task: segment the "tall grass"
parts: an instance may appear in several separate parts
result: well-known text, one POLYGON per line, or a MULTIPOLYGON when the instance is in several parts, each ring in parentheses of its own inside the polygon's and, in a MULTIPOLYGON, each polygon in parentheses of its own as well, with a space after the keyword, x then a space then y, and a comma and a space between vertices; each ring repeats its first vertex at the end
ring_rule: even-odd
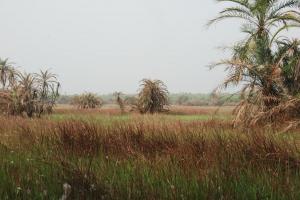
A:
POLYGON ((227 121, 218 120, 194 121, 168 120, 166 116, 137 116, 127 121, 113 120, 109 123, 99 120, 71 120, 55 121, 47 119, 0 118, 0 193, 1 199, 59 199, 63 193, 62 185, 66 183, 71 184, 72 190, 69 199, 300 199, 300 179, 299 170, 300 160, 298 140, 295 133, 281 135, 272 130, 254 130, 250 133, 234 130, 227 121))

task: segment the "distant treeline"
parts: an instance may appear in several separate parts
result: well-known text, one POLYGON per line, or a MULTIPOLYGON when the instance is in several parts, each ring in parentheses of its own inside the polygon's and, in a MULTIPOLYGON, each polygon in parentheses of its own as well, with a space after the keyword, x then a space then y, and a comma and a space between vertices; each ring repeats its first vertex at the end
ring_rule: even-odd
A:
MULTIPOLYGON (((232 105, 236 105, 240 100, 239 95, 237 94, 227 94, 225 93, 217 95, 197 93, 173 93, 169 95, 170 104, 175 105, 196 106, 211 106, 232 105)), ((98 95, 102 100, 103 104, 116 104, 116 97, 112 94, 106 94, 104 95, 98 95)), ((72 100, 76 95, 61 95, 56 103, 61 104, 71 104, 72 100)), ((133 98, 137 95, 133 94, 124 94, 124 99, 128 99, 133 98)))

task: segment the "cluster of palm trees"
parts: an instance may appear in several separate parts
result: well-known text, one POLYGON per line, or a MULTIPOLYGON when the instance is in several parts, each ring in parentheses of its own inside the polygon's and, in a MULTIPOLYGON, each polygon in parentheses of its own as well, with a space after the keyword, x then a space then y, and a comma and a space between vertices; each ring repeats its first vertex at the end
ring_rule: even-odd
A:
POLYGON ((226 8, 220 12, 218 17, 208 22, 211 24, 227 18, 236 18, 243 21, 241 29, 246 35, 245 39, 237 43, 232 49, 232 57, 215 64, 214 66, 223 65, 227 65, 228 77, 221 86, 225 87, 243 84, 241 91, 242 100, 236 110, 235 124, 253 124, 269 122, 273 123, 279 120, 288 120, 296 125, 300 122, 295 123, 300 116, 300 101, 299 97, 300 91, 300 41, 297 39, 290 39, 283 34, 291 28, 296 28, 300 26, 300 5, 299 0, 217 0, 220 2, 230 2, 233 6, 226 8))
MULTIPOLYGON (((141 82, 139 92, 137 96, 122 97, 124 96, 122 92, 116 92, 112 95, 114 95, 116 104, 118 104, 122 114, 126 113, 126 107, 130 107, 130 111, 137 111, 143 114, 149 113, 152 114, 167 111, 169 103, 169 96, 168 98, 169 93, 165 84, 160 80, 143 79, 141 82)), ((86 93, 74 96, 72 100, 72 105, 76 106, 80 109, 92 109, 102 107, 103 103, 102 99, 95 94, 91 93, 86 93)))
POLYGON ((9 62, 8 59, 0 59, 0 110, 2 114, 15 115, 25 115, 29 117, 37 116, 38 117, 45 113, 51 113, 54 105, 59 94, 59 89, 60 85, 55 74, 52 73, 48 70, 44 71, 40 71, 40 73, 23 73, 15 68, 12 63, 9 62))

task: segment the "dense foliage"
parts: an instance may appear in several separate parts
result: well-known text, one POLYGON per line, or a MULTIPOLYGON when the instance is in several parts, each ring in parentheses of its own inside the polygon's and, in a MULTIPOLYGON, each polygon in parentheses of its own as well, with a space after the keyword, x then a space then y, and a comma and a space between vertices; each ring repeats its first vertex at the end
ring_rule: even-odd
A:
POLYGON ((58 90, 60 85, 55 74, 52 74, 49 70, 44 71, 40 71, 40 73, 29 74, 18 71, 8 59, 4 60, 0 59, 0 83, 1 87, 0 92, 0 108, 2 114, 15 115, 26 115, 29 117, 37 116, 40 117, 44 113, 51 113, 52 109, 55 104, 56 100, 59 95, 58 90))
POLYGON ((228 18, 237 18, 243 21, 242 28, 242 32, 246 34, 245 39, 237 44, 232 49, 232 55, 231 59, 222 61, 215 65, 227 65, 228 77, 223 84, 225 88, 231 85, 244 85, 241 91, 241 102, 236 110, 236 116, 235 123, 246 125, 260 123, 283 121, 293 122, 293 125, 299 124, 300 114, 300 100, 298 96, 300 89, 299 85, 300 71, 300 42, 296 39, 291 40, 283 35, 282 33, 290 28, 300 26, 299 0, 288 0, 284 1, 280 0, 218 0, 221 2, 231 2, 235 6, 228 7, 221 11, 219 16, 209 23, 213 23, 228 18))

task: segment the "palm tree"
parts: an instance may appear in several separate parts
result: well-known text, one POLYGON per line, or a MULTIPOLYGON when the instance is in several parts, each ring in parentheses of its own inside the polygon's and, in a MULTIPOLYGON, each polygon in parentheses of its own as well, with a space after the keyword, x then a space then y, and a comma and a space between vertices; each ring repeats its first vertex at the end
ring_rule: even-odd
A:
POLYGON ((44 71, 41 70, 40 73, 36 73, 34 74, 38 88, 38 92, 39 102, 37 110, 38 110, 38 116, 40 116, 45 110, 49 113, 51 113, 56 100, 59 95, 58 89, 59 91, 60 84, 57 80, 57 75, 56 75, 52 73, 48 70, 44 71))
POLYGON ((208 25, 212 24, 221 20, 232 18, 240 19, 244 21, 242 25, 242 31, 250 35, 249 41, 250 43, 252 38, 263 39, 261 38, 268 37, 272 41, 279 33, 291 27, 295 26, 299 26, 300 20, 300 14, 298 11, 300 4, 298 0, 237 0, 216 0, 219 2, 229 2, 235 5, 234 6, 228 7, 223 10, 219 13, 219 16, 209 22, 208 25), (272 32, 271 30, 275 28, 272 32))
POLYGON ((8 59, 4 59, 4 60, 0 58, 0 81, 3 90, 8 89, 6 88, 10 86, 10 83, 14 81, 16 73, 17 73, 15 69, 12 67, 12 63, 9 62, 8 59))
POLYGON ((47 99, 48 94, 51 92, 52 92, 52 88, 57 88, 58 85, 59 87, 59 83, 57 80, 57 75, 56 75, 52 73, 49 70, 43 71, 41 69, 40 73, 36 73, 34 74, 37 82, 39 84, 39 88, 41 93, 41 98, 47 99), (54 87, 55 86, 57 87, 54 87))
POLYGON ((220 2, 231 2, 236 6, 229 7, 220 12, 219 16, 209 22, 210 24, 229 18, 235 18, 243 20, 242 27, 242 32, 246 33, 247 35, 246 39, 234 47, 234 58, 253 63, 258 66, 262 65, 266 67, 265 65, 271 63, 272 61, 271 49, 277 36, 282 32, 292 27, 300 27, 300 13, 298 12, 300 4, 298 0, 285 0, 287 1, 278 0, 217 0, 220 2))
POLYGON ((145 113, 149 112, 152 114, 156 112, 161 112, 165 111, 165 106, 169 105, 169 101, 168 96, 169 93, 166 86, 161 80, 156 80, 144 79, 141 81, 140 90, 138 96, 138 108, 141 113, 145 113))
POLYGON ((21 112, 25 111, 28 117, 33 117, 34 112, 36 111, 36 107, 35 106, 38 100, 38 91, 36 83, 36 80, 33 74, 29 74, 25 73, 24 74, 20 74, 19 77, 20 77, 18 90, 17 95, 21 105, 21 112))
POLYGON ((278 74, 279 72, 282 77, 284 86, 286 87, 287 91, 288 94, 294 96, 300 93, 300 41, 296 39, 291 40, 287 39, 283 40, 277 41, 278 49, 278 50, 274 56, 276 60, 278 68, 277 72, 278 74))
POLYGON ((247 34, 247 37, 232 48, 233 54, 231 59, 221 61, 212 66, 226 65, 229 72, 228 76, 222 85, 225 88, 231 85, 237 85, 244 83, 241 93, 242 100, 236 111, 237 116, 235 121, 249 123, 246 119, 256 122, 257 116, 261 117, 265 113, 276 110, 275 107, 283 107, 282 102, 287 102, 286 99, 291 99, 294 94, 299 93, 299 87, 297 82, 299 74, 299 55, 298 42, 294 41, 290 43, 287 39, 282 40, 279 36, 281 32, 291 27, 299 27, 300 23, 299 0, 289 0, 285 1, 277 0, 217 0, 221 2, 231 2, 236 6, 225 8, 218 17, 210 21, 209 24, 228 18, 237 18, 243 20, 242 31, 247 34))
MULTIPOLYGON (((242 61, 257 67, 263 68, 266 73, 270 73, 273 69, 269 67, 272 62, 272 47, 277 37, 281 32, 293 27, 299 27, 300 23, 299 0, 288 0, 284 1, 280 0, 218 0, 218 2, 229 2, 235 5, 234 6, 228 7, 223 10, 219 13, 219 16, 209 22, 209 25, 225 19, 232 18, 240 19, 243 21, 241 29, 243 33, 247 34, 246 39, 239 43, 233 48, 234 60, 238 62, 242 61)), ((250 76, 255 77, 258 75, 252 70, 247 69, 250 76)))

